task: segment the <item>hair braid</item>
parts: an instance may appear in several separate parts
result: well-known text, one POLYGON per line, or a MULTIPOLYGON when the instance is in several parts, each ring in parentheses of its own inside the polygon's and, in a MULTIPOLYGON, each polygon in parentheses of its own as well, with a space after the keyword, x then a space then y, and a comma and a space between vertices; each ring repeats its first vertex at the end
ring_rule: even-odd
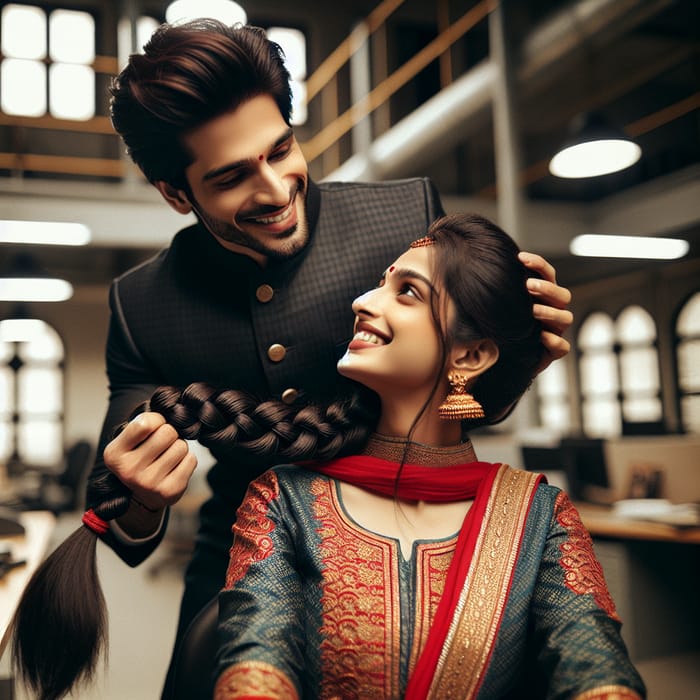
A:
POLYGON ((149 409, 160 413, 186 439, 195 439, 205 446, 216 449, 235 447, 259 455, 279 456, 291 460, 311 459, 326 460, 356 448, 365 441, 375 420, 372 410, 356 395, 323 407, 308 405, 298 408, 277 400, 258 402, 252 395, 236 390, 218 391, 206 383, 193 383, 182 390, 172 387, 160 387, 152 396, 149 409))
MULTIPOLYGON (((206 383, 192 383, 183 390, 166 386, 158 388, 148 402, 137 407, 131 417, 145 410, 159 412, 183 439, 196 439, 208 447, 224 449, 234 447, 258 455, 288 459, 294 461, 305 459, 328 460, 342 453, 353 453, 363 445, 376 421, 376 406, 361 393, 323 407, 309 405, 299 408, 274 400, 259 402, 252 395, 236 390, 217 390, 206 383)), ((56 549, 35 572, 25 591, 13 620, 12 660, 18 676, 43 700, 60 700, 78 683, 92 679, 100 655, 107 646, 107 613, 96 565, 96 533, 82 525, 56 549), (59 644, 66 651, 58 662, 53 653, 59 644), (47 632, 36 635, 39 628, 47 632)), ((113 473, 105 469, 88 481, 88 503, 94 503, 93 512, 104 521, 113 520, 128 511, 131 492, 113 473)))

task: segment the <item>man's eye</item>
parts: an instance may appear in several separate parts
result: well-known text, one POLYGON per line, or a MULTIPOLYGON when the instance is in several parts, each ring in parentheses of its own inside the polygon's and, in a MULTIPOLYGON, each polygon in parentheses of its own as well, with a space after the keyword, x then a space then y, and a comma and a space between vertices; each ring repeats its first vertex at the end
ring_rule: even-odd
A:
POLYGON ((272 152, 269 159, 274 161, 276 160, 280 160, 284 158, 288 155, 291 150, 291 144, 286 144, 272 152))
POLYGON ((229 189, 236 186, 243 180, 244 176, 241 172, 237 174, 228 176, 224 179, 218 180, 216 183, 216 187, 222 190, 229 189))

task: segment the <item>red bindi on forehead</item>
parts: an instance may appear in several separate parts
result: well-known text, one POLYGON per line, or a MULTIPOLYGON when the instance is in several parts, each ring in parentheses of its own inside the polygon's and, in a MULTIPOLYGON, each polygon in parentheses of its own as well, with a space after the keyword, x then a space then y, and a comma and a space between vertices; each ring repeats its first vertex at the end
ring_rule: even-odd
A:
POLYGON ((390 273, 394 271, 395 270, 395 266, 393 265, 391 266, 390 267, 388 271, 390 273))
POLYGON ((259 160, 262 161, 264 157, 263 154, 260 154, 258 157, 259 160))

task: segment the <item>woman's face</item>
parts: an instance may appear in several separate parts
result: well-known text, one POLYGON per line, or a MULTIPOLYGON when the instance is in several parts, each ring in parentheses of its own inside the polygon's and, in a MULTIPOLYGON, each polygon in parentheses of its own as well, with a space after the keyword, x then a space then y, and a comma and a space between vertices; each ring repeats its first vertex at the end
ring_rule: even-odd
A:
POLYGON ((353 338, 346 353, 338 363, 338 370, 342 375, 357 381, 378 393, 383 398, 408 398, 410 394, 423 401, 433 388, 437 374, 442 370, 441 345, 431 310, 432 296, 439 291, 433 277, 431 261, 434 254, 431 245, 407 250, 385 272, 378 286, 357 298, 352 305, 356 316, 353 338))

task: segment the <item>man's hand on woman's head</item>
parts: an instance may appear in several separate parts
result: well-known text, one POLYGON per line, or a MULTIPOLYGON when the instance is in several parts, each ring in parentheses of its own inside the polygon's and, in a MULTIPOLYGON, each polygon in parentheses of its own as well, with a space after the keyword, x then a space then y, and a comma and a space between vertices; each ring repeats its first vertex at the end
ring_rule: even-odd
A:
POLYGON ((557 284, 556 279, 556 272, 553 266, 541 256, 527 252, 520 252, 519 257, 520 261, 528 268, 538 273, 542 279, 532 278, 528 279, 528 289, 535 302, 533 306, 533 315, 543 324, 542 341, 545 348, 545 353, 538 369, 538 373, 542 371, 555 360, 564 357, 570 350, 570 344, 563 336, 573 323, 573 313, 567 308, 571 300, 571 293, 568 289, 557 284))

